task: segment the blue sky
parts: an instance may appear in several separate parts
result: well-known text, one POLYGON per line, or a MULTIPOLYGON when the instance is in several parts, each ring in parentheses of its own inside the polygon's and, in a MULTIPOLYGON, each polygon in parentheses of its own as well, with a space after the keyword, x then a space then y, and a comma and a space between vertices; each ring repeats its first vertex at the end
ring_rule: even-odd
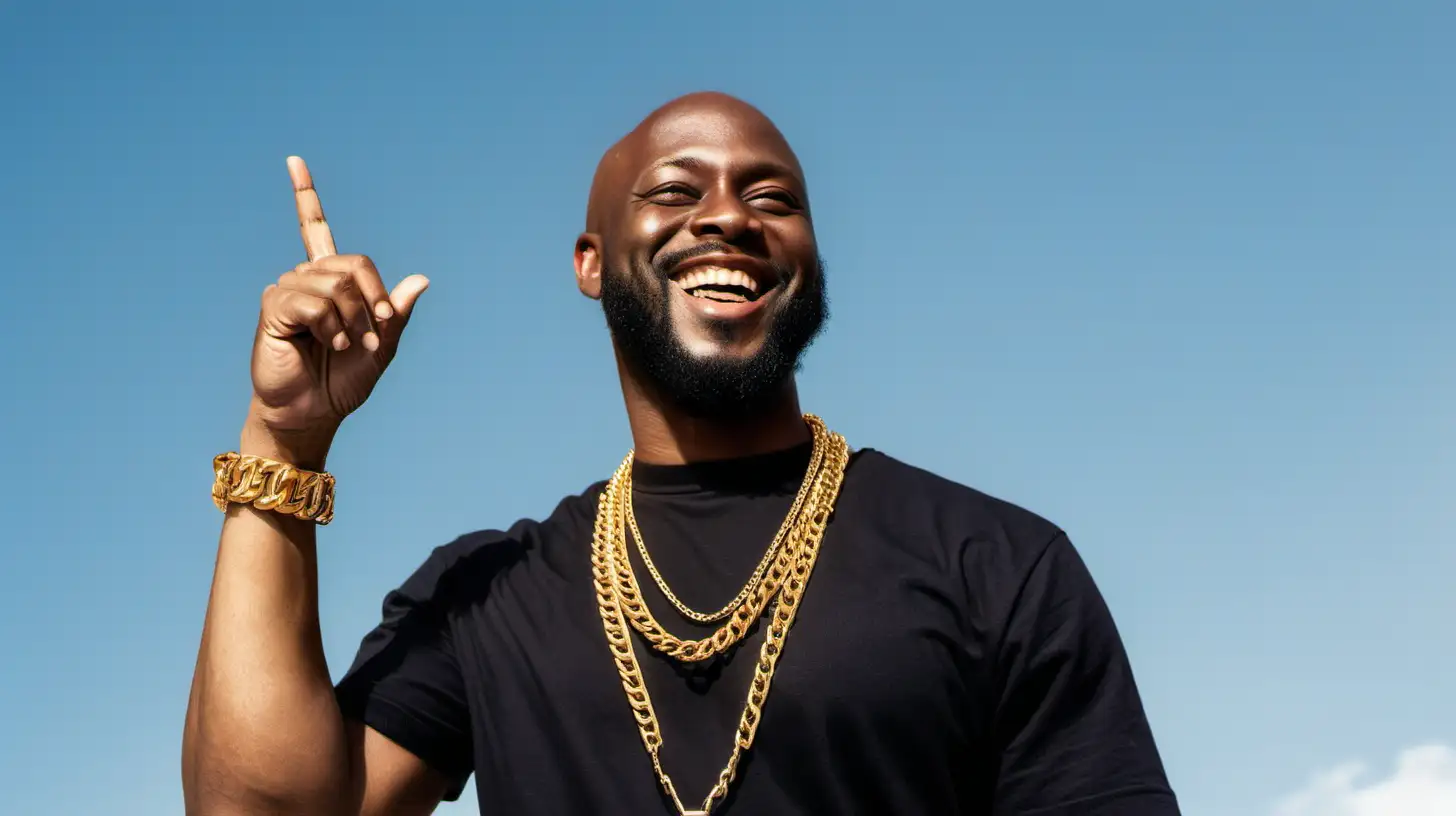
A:
POLYGON ((871 446, 1034 509, 1067 528, 1094 570, 1126 638, 1171 778, 1189 814, 1314 816, 1294 795, 1317 777, 1365 803, 1405 750, 1431 745, 1412 774, 1456 785, 1456 672, 1456 541, 1455 372, 1456 56, 1456 7, 1446 3, 1229 2, 1193 9, 1150 1, 991 10, 903 2, 883 5, 501 4, 254 4, 248 12, 205 4, 6 4, 0 8, 0 230, 8 305, 0 329, 5 401, 0 616, 0 783, 13 814, 179 813, 179 733, 221 519, 207 498, 210 456, 234 446, 248 391, 247 354, 260 288, 302 258, 283 157, 308 158, 341 249, 372 254, 390 283, 416 271, 432 277, 400 356, 369 405, 346 425, 329 463, 340 479, 339 519, 322 535, 322 615, 331 667, 341 672, 388 591, 434 547, 460 532, 545 513, 559 497, 608 474, 629 444, 600 311, 575 292, 569 256, 600 150, 654 106, 679 93, 710 87, 744 96, 777 120, 806 164, 835 315, 801 377, 805 403, 858 446, 871 446))

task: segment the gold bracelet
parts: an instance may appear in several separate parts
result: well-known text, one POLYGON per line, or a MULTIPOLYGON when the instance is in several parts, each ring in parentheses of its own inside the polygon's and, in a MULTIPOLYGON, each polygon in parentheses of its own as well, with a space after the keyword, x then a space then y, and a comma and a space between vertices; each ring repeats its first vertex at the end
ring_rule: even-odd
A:
POLYGON ((224 512, 230 503, 250 504, 261 510, 274 510, 325 526, 332 520, 336 480, 330 473, 306 471, 284 463, 261 457, 230 452, 218 455, 214 460, 215 477, 212 489, 213 501, 224 512))

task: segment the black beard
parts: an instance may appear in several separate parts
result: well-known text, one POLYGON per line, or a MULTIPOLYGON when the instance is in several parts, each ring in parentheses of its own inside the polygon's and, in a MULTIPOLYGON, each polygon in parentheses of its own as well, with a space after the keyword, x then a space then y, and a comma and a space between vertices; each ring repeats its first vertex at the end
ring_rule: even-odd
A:
MULTIPOLYGON (((803 286, 773 316, 760 351, 745 359, 700 359, 692 356, 673 332, 668 306, 672 284, 667 273, 650 265, 631 274, 606 267, 602 271, 601 300, 609 329, 628 367, 656 394, 693 418, 718 421, 747 419, 767 408, 778 397, 801 363, 803 355, 822 329, 828 315, 822 259, 817 259, 815 268, 807 271, 803 286)), ((787 286, 792 274, 780 267, 779 278, 787 286)))

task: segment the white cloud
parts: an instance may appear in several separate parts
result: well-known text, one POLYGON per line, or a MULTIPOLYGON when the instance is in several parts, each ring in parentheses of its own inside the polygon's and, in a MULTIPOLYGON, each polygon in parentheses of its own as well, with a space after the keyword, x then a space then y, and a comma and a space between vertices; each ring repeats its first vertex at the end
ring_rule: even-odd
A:
POLYGON ((1442 744, 1430 744, 1406 749, 1398 757, 1393 770, 1388 776, 1362 783, 1369 770, 1363 763, 1347 763, 1316 775, 1304 789, 1281 800, 1274 809, 1273 816, 1456 816, 1456 749, 1442 744))

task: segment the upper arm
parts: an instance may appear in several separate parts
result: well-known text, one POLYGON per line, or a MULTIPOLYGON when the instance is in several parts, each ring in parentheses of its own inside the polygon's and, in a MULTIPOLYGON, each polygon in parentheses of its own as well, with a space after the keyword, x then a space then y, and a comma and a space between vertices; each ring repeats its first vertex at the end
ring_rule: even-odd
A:
POLYGON ((349 721, 347 725, 355 776, 355 797, 360 803, 359 816, 427 816, 433 812, 451 789, 451 778, 430 766, 426 762, 373 729, 357 721, 349 721))
POLYGON ((1166 777, 1116 625, 1083 561, 1063 534, 1048 545, 1028 574, 1007 619, 997 659, 999 697, 993 721, 993 733, 999 756, 994 813, 999 814, 1173 815, 1179 811, 1166 777))

